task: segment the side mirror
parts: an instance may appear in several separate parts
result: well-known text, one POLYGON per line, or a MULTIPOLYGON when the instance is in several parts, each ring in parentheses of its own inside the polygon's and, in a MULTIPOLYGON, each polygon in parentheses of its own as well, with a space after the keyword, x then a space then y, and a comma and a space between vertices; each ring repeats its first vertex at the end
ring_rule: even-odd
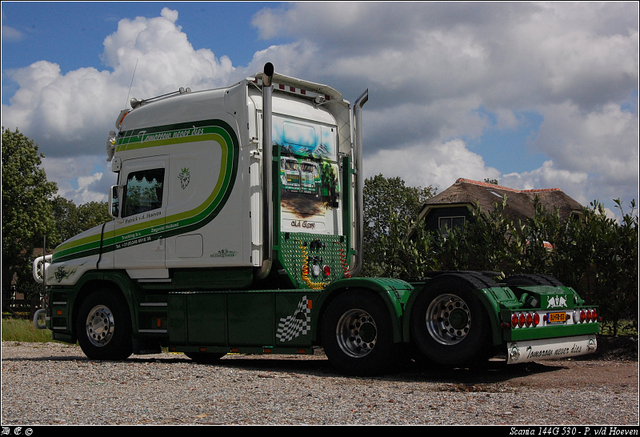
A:
POLYGON ((109 212, 111 216, 115 219, 119 218, 120 211, 119 204, 119 199, 120 187, 116 185, 117 186, 112 186, 109 192, 109 212))

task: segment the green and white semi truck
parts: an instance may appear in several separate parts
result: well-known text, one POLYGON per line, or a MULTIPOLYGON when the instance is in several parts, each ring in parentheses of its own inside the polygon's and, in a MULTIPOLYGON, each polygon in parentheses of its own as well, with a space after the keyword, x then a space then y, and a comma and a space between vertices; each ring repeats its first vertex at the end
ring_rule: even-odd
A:
POLYGON ((480 272, 437 272, 419 281, 358 277, 362 264, 362 109, 369 96, 366 90, 352 105, 332 87, 280 75, 269 62, 264 71, 227 88, 193 92, 188 89, 146 100, 131 99, 132 108, 121 112, 107 143, 107 155, 119 179, 108 195, 112 220, 63 242, 53 253, 33 261, 34 278, 43 284, 45 326, 56 340, 80 344, 87 358, 118 361, 134 354, 159 352, 162 346, 206 363, 230 353, 255 354, 311 354, 321 346, 333 366, 344 373, 366 375, 393 372, 408 350, 438 364, 460 366, 504 352, 510 364, 594 353, 599 326, 595 307, 586 305, 574 290, 545 277, 524 275, 498 283, 480 272), (312 170, 315 188, 304 189, 302 165, 312 170))

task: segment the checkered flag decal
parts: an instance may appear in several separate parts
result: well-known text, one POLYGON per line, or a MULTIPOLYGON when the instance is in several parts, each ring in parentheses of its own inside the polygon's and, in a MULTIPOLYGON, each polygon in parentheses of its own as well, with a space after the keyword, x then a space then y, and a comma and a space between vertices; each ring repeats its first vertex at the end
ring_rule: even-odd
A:
POLYGON ((276 337, 280 342, 287 342, 301 335, 307 334, 310 330, 310 315, 311 311, 308 304, 307 296, 304 296, 299 303, 293 315, 290 315, 284 318, 280 318, 277 330, 276 337))

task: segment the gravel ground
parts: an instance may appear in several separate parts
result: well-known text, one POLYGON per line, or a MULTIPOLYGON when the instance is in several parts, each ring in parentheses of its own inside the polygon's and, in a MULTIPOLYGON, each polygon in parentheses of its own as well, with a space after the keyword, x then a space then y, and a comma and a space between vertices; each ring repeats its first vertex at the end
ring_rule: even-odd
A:
POLYGON ((312 356, 252 356, 228 355, 215 365, 196 364, 182 354, 161 353, 157 355, 135 356, 123 362, 89 361, 77 346, 55 343, 26 343, 2 342, 2 425, 139 425, 143 424, 204 425, 463 425, 638 425, 638 362, 614 356, 506 366, 503 362, 494 361, 484 370, 429 370, 413 366, 397 374, 374 378, 345 377, 334 372, 321 351, 312 356))

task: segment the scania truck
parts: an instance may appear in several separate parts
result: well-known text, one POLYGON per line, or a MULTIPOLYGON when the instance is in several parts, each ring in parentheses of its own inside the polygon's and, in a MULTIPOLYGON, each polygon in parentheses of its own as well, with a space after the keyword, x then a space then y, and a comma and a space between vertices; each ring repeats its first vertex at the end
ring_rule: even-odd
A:
POLYGON ((200 362, 212 362, 227 354, 311 354, 322 349, 335 369, 348 374, 371 375, 395 371, 404 357, 413 356, 441 365, 464 366, 502 352, 510 364, 594 353, 599 325, 595 306, 588 306, 575 290, 544 276, 522 275, 498 283, 482 272, 437 272, 417 280, 361 277, 363 215, 363 152, 362 113, 368 90, 351 103, 332 87, 278 74, 268 62, 263 71, 229 87, 195 92, 187 88, 146 100, 131 99, 131 108, 121 111, 107 142, 107 157, 119 179, 109 192, 110 221, 61 243, 52 254, 33 261, 34 278, 43 285, 45 326, 56 340, 78 344, 90 360, 123 360, 132 354, 155 353, 164 347, 200 362))

